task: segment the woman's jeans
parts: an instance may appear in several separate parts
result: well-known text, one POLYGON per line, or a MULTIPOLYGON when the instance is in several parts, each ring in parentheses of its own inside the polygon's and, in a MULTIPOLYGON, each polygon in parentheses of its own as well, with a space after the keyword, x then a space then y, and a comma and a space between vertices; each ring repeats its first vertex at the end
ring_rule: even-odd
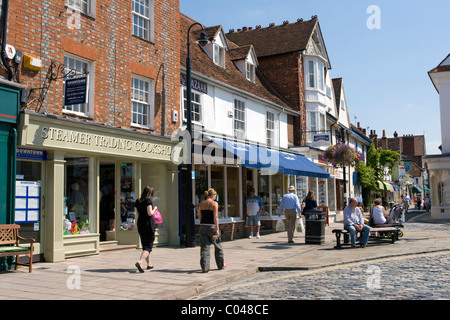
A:
MULTIPOLYGON (((346 230, 350 233, 351 243, 352 247, 356 245, 356 232, 357 234, 356 228, 352 225, 347 225, 343 227, 346 230)), ((367 244, 370 232, 370 227, 365 225, 364 225, 363 229, 361 233, 360 244, 366 245, 367 244)))
POLYGON ((213 244, 215 251, 215 259, 218 269, 222 269, 224 266, 224 259, 223 250, 221 245, 218 239, 214 240, 213 238, 216 234, 216 230, 215 226, 201 225, 199 231, 201 248, 200 257, 201 255, 200 264, 203 271, 209 271, 210 267, 210 245, 213 244))

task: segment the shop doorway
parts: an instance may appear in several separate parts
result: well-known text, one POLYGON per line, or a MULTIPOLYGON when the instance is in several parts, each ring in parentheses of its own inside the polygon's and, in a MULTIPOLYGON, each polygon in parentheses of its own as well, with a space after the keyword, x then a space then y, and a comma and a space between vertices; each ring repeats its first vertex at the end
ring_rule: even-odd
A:
POLYGON ((99 207, 100 213, 100 241, 108 241, 115 240, 115 180, 115 163, 100 163, 100 203, 99 207))

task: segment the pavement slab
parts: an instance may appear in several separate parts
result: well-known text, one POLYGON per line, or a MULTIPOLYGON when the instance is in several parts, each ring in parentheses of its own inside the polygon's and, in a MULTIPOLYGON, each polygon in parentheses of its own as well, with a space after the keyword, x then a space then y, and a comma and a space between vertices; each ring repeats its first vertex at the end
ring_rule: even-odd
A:
POLYGON ((26 267, 19 267, 18 271, 10 270, 0 272, 0 300, 50 300, 58 299, 67 300, 103 300, 126 299, 167 300, 186 299, 194 295, 211 289, 252 275, 259 271, 296 270, 307 270, 391 257, 445 251, 450 251, 449 222, 444 221, 439 224, 423 223, 418 219, 413 223, 405 223, 404 237, 394 244, 387 241, 380 243, 370 242, 366 248, 354 248, 335 249, 335 237, 331 230, 342 227, 342 221, 337 216, 335 221, 326 227, 325 241, 324 245, 315 245, 305 244, 304 233, 296 233, 293 244, 288 244, 286 231, 264 235, 259 239, 240 239, 222 243, 224 249, 225 261, 229 266, 223 270, 215 269, 214 255, 211 253, 211 271, 203 275, 200 268, 200 248, 155 247, 151 256, 154 269, 140 273, 134 265, 142 251, 135 249, 103 252, 98 255, 72 258, 59 263, 35 263, 31 275, 26 267))

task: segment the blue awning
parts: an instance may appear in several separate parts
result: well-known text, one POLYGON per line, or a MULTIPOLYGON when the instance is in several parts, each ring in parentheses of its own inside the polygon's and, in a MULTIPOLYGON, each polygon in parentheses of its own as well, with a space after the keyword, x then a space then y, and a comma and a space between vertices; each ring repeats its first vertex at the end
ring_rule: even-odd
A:
POLYGON ((243 166, 277 172, 282 172, 286 174, 330 179, 330 174, 312 162, 302 155, 272 149, 247 143, 244 143, 226 139, 214 137, 208 137, 211 141, 237 156, 240 160, 243 166))
POLYGON ((393 185, 394 191, 400 191, 400 188, 396 185, 392 183, 391 182, 392 187, 393 185))

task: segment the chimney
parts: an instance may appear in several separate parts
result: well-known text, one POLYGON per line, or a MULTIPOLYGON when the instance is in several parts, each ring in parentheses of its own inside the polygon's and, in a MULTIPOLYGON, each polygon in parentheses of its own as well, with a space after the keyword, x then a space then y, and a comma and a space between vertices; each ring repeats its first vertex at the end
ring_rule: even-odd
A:
POLYGON ((386 139, 386 134, 385 130, 383 130, 383 134, 382 138, 386 139))
POLYGON ((357 128, 360 128, 360 122, 357 122, 357 128))

